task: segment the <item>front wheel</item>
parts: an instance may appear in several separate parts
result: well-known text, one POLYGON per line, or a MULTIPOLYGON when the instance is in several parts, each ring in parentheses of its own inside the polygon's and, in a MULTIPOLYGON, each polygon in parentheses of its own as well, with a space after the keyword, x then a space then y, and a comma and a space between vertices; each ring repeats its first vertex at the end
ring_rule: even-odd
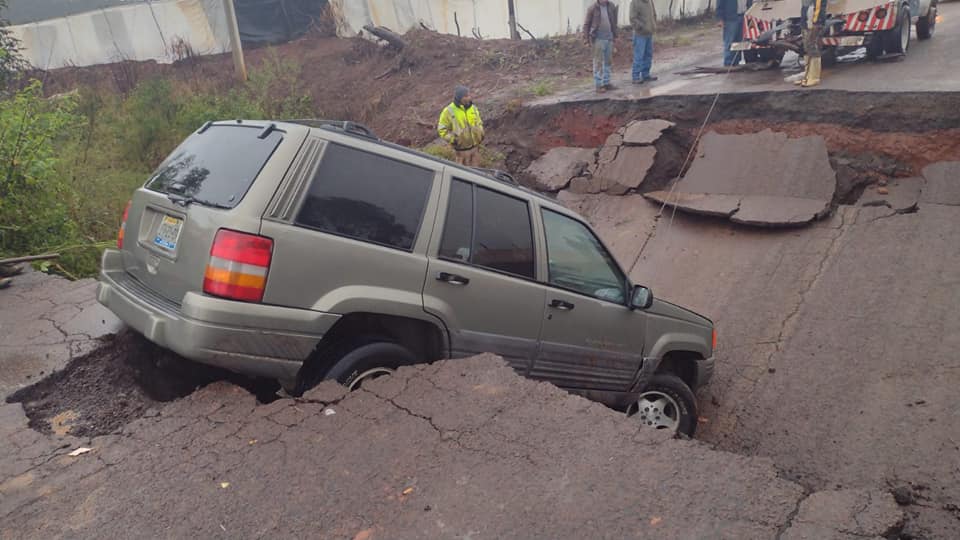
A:
POLYGON ((656 374, 638 398, 637 402, 628 409, 628 415, 638 420, 642 426, 658 429, 663 429, 689 436, 693 436, 697 426, 698 414, 696 399, 692 391, 679 377, 669 374, 656 374))
POLYGON ((925 40, 931 38, 934 34, 937 16, 938 4, 936 0, 932 0, 927 16, 920 17, 917 23, 917 37, 921 40, 925 40))

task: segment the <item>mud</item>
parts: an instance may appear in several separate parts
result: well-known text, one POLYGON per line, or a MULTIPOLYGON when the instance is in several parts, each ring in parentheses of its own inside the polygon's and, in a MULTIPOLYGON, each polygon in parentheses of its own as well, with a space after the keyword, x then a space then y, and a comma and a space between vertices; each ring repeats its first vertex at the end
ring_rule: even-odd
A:
POLYGON ((69 362, 66 368, 14 393, 7 398, 7 403, 21 403, 33 429, 45 433, 86 437, 108 434, 143 416, 160 405, 189 395, 198 389, 217 381, 228 380, 254 393, 260 402, 270 402, 276 399, 277 384, 273 382, 239 376, 225 371, 187 361, 154 345, 133 331, 124 332, 102 338, 100 346, 92 351, 69 362))

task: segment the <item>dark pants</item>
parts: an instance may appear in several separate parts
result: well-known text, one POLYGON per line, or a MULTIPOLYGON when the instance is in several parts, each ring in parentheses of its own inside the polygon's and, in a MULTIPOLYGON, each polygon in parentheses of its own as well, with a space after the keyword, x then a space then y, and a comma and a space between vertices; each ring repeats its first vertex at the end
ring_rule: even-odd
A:
POLYGON ((723 66, 733 66, 739 64, 742 56, 741 51, 731 51, 730 47, 732 43, 742 41, 743 37, 743 16, 740 15, 735 18, 723 19, 723 41, 724 45, 723 66))
POLYGON ((633 81, 641 81, 650 77, 650 72, 652 64, 653 48, 653 35, 648 35, 644 36, 635 34, 633 38, 633 54, 632 77, 633 81))

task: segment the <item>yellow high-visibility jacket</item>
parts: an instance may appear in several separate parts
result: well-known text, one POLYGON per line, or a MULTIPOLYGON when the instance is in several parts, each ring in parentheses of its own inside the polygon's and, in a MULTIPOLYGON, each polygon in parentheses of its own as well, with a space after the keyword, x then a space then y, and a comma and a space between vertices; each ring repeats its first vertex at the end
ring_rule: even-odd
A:
POLYGON ((466 150, 471 149, 481 144, 484 138, 484 129, 480 114, 476 106, 472 105, 468 108, 452 103, 441 112, 438 124, 438 132, 441 138, 453 145, 456 150, 466 150))

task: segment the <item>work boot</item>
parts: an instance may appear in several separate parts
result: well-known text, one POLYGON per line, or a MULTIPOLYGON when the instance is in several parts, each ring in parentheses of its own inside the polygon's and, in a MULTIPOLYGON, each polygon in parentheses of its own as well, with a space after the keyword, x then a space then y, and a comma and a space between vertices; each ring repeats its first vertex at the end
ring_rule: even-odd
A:
POLYGON ((805 68, 803 76, 801 78, 794 81, 794 85, 803 86, 810 72, 811 58, 809 55, 804 55, 804 64, 805 68))
POLYGON ((814 57, 809 60, 807 75, 803 82, 802 87, 811 87, 819 85, 821 81, 821 57, 814 57))

